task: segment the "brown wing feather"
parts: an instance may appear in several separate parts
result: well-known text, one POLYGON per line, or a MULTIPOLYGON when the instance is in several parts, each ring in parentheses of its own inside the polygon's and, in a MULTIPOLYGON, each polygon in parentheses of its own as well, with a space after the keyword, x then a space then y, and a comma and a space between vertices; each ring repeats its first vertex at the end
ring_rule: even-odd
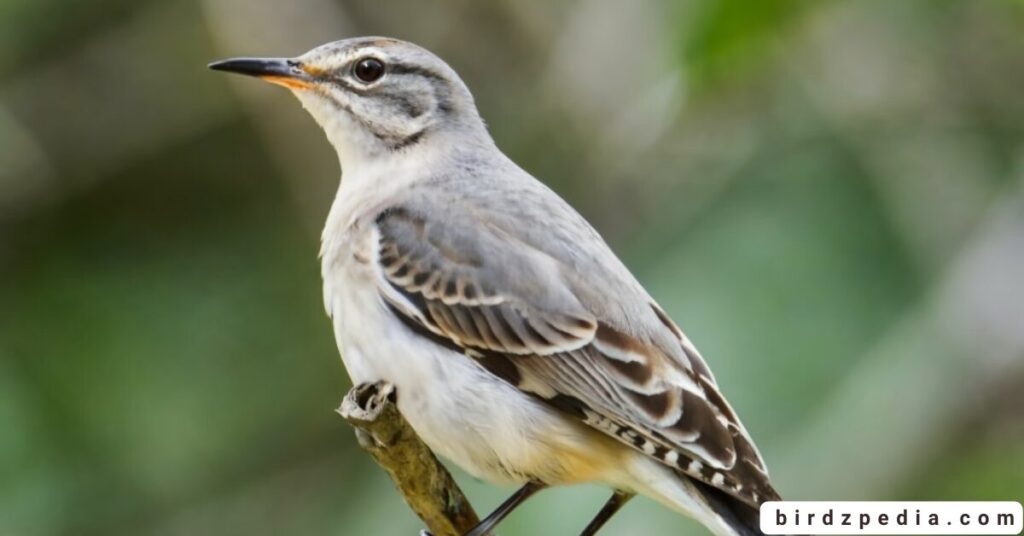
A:
MULTIPOLYGON (((678 329, 656 305, 650 304, 660 319, 675 335, 691 362, 689 368, 679 365, 657 346, 637 339, 620 328, 599 321, 572 303, 564 311, 522 302, 514 291, 511 280, 486 274, 506 267, 487 266, 486 255, 467 245, 456 249, 424 218, 405 209, 390 209, 377 218, 382 296, 407 324, 477 360, 485 368, 510 383, 578 417, 590 425, 700 481, 724 491, 753 506, 778 497, 768 481, 763 461, 734 413, 719 392, 710 370, 678 329)), ((487 246, 485 235, 475 242, 487 246)))

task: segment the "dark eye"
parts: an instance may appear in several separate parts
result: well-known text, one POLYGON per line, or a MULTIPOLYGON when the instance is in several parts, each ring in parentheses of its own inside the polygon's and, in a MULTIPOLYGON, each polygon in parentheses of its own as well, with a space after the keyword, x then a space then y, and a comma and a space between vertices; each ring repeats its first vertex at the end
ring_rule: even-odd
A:
POLYGON ((370 83, 379 80, 383 75, 385 70, 385 66, 383 62, 374 58, 365 58, 360 60, 354 65, 353 72, 354 76, 363 82, 370 83))

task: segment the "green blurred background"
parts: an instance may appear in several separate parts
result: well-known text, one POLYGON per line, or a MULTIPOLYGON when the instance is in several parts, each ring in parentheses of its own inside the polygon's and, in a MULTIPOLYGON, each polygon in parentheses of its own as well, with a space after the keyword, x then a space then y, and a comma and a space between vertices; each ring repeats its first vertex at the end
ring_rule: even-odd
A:
MULTIPOLYGON (((582 211, 702 350, 764 453, 782 494, 791 499, 1022 499, 1024 480, 1024 2, 935 0, 622 2, 615 0, 544 1, 196 0, 0 0, 0 535, 212 534, 415 534, 420 525, 333 410, 349 386, 321 305, 317 236, 339 178, 336 157, 317 128, 285 90, 205 70, 207 61, 233 55, 296 55, 325 41, 369 33, 414 40, 448 60, 470 85, 500 147, 582 211)), ((502 535, 575 534, 599 508, 606 492, 586 486, 546 491, 503 524, 502 535)), ((704 534, 703 529, 643 499, 612 521, 606 534, 704 534)), ((507 493, 457 473, 479 512, 490 511, 507 493)))

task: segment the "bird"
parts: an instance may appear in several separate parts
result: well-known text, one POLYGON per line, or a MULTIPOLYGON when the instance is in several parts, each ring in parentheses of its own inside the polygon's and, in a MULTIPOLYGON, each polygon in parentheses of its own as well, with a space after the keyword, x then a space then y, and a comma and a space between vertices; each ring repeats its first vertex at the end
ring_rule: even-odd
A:
POLYGON ((476 477, 495 484, 519 486, 517 491, 466 535, 485 535, 526 499, 546 487, 594 482, 611 488, 612 495, 581 534, 593 535, 634 496, 641 494, 699 522, 716 535, 760 535, 758 509, 764 501, 779 500, 762 457, 698 350, 613 252, 598 232, 560 196, 506 156, 491 137, 466 84, 446 62, 421 46, 388 37, 358 37, 327 43, 294 58, 238 57, 210 63, 211 69, 253 76, 289 89, 324 131, 339 159, 342 177, 322 232, 320 254, 324 302, 345 368, 354 383, 386 381, 396 388, 398 408, 417 434, 434 451, 476 477))

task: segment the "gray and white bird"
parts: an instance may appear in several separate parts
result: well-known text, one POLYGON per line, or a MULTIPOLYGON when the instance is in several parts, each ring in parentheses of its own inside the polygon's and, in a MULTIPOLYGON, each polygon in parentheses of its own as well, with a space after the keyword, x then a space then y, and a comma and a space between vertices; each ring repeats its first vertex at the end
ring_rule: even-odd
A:
POLYGON ((424 48, 395 39, 370 37, 331 42, 293 59, 239 58, 213 63, 210 68, 255 76, 290 88, 322 128, 336 150, 344 174, 323 231, 321 252, 324 299, 345 367, 355 383, 386 381, 396 386, 399 409, 429 447, 477 477, 495 483, 522 485, 519 491, 469 534, 484 534, 527 497, 546 486, 591 482, 609 485, 615 492, 583 534, 593 534, 628 500, 638 492, 699 521, 716 534, 758 534, 758 505, 779 498, 769 481, 763 459, 696 348, 639 283, 587 221, 556 194, 498 150, 477 111, 471 92, 452 68, 424 48))

